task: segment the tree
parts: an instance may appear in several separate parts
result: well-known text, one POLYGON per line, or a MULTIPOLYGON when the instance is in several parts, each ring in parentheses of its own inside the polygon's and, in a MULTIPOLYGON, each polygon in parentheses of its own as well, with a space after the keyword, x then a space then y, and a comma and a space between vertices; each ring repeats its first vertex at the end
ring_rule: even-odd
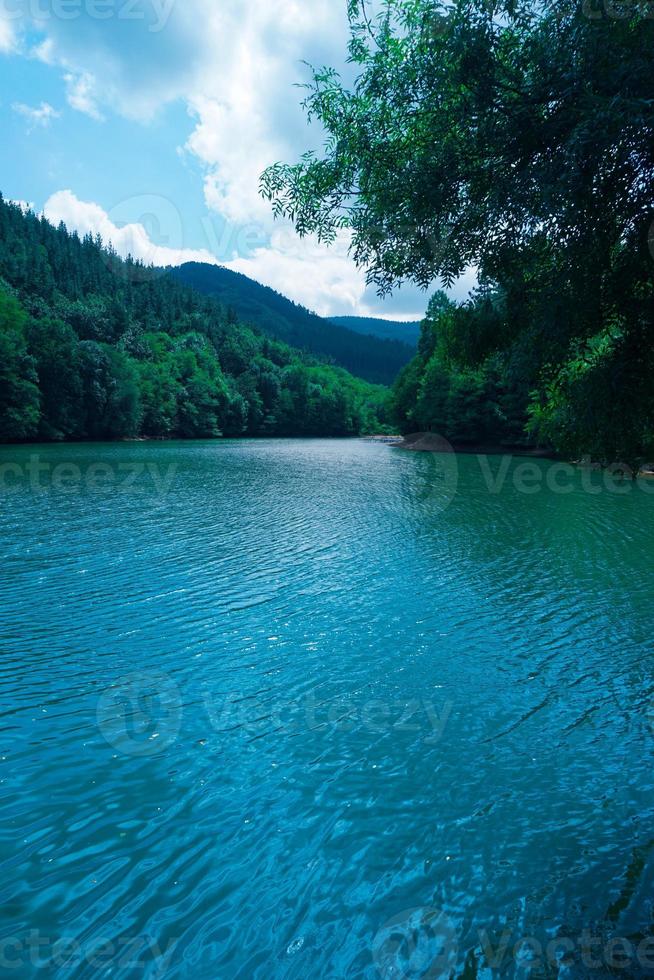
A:
POLYGON ((589 18, 580 3, 563 0, 489 2, 485 0, 385 0, 384 12, 373 29, 366 15, 364 0, 350 0, 350 59, 360 71, 355 87, 347 91, 334 69, 315 71, 306 102, 308 113, 321 121, 329 136, 323 158, 308 153, 298 165, 273 164, 262 176, 262 192, 272 200, 276 211, 291 216, 301 234, 312 232, 329 239, 343 223, 352 229, 355 255, 382 289, 398 285, 405 276, 428 287, 439 275, 450 281, 473 263, 492 273, 501 265, 504 251, 524 247, 547 232, 561 242, 569 237, 588 245, 600 235, 592 254, 602 254, 626 233, 645 243, 654 183, 654 85, 648 57, 654 38, 653 20, 639 15, 637 2, 629 18, 589 18))
POLYGON ((40 401, 35 361, 28 353, 25 333, 27 318, 16 299, 0 288, 0 439, 7 441, 18 441, 33 438, 37 432, 40 415, 40 401))
POLYGON ((82 433, 81 425, 83 416, 83 388, 80 373, 80 358, 77 338, 74 332, 66 323, 51 318, 30 321, 28 331, 29 348, 35 360, 38 383, 41 396, 41 418, 39 428, 39 437, 45 440, 60 440, 80 437, 82 433))
POLYGON ((139 432, 140 406, 137 379, 133 366, 125 355, 111 346, 83 340, 80 344, 80 372, 83 384, 85 413, 84 426, 84 436, 94 440, 107 440, 134 436, 139 432))
MULTIPOLYGON (((622 335, 615 348, 604 347, 583 390, 596 420, 595 449, 606 453, 643 451, 652 420, 651 359, 641 355, 654 347, 653 267, 648 242, 654 186, 654 76, 651 69, 654 23, 643 2, 626 3, 621 17, 589 17, 587 6, 572 0, 450 0, 385 0, 379 20, 370 21, 364 0, 350 0, 350 58, 359 74, 350 90, 332 68, 316 70, 308 87, 306 110, 323 124, 327 135, 323 156, 307 153, 298 164, 274 164, 262 176, 262 193, 273 202, 274 213, 292 218, 300 234, 314 233, 329 242, 343 226, 351 231, 354 257, 383 294, 408 279, 426 287, 441 278, 447 285, 472 265, 487 285, 490 306, 454 319, 460 356, 473 368, 500 351, 507 352, 507 371, 520 350, 527 383, 544 395, 564 364, 575 362, 577 345, 603 333, 619 318, 622 335), (602 414, 606 395, 612 397, 613 419, 602 414), (621 427, 640 436, 614 440, 621 427)), ((567 449, 583 450, 586 428, 567 429, 567 449)), ((548 426, 550 436, 560 442, 560 427, 548 426)))

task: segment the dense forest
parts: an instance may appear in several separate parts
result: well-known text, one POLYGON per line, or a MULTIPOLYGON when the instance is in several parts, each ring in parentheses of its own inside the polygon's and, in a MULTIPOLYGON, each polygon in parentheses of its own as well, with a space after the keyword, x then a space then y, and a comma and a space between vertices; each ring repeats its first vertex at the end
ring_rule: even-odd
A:
MULTIPOLYGON (((476 445, 522 447, 533 445, 537 440, 529 425, 530 386, 518 354, 515 355, 516 363, 496 346, 502 335, 502 318, 505 314, 497 295, 481 290, 468 303, 454 304, 441 290, 432 297, 422 326, 417 355, 408 367, 402 371, 393 388, 392 412, 394 420, 402 432, 425 430, 441 434, 456 446, 476 445)), ((541 440, 546 447, 552 446, 550 440, 541 440)))
POLYGON ((265 333, 292 346, 334 362, 357 376, 377 384, 391 384, 399 372, 410 360, 414 352, 408 344, 398 340, 367 335, 325 319, 288 299, 274 290, 243 275, 222 267, 201 263, 187 263, 172 271, 174 275, 199 292, 215 297, 225 306, 235 311, 239 318, 258 327, 265 333))
POLYGON ((501 0, 495 4, 480 0, 385 0, 374 19, 364 0, 350 0, 350 58, 356 82, 348 87, 334 69, 318 68, 307 86, 306 110, 325 127, 324 153, 306 153, 297 164, 274 163, 262 176, 262 193, 271 201, 276 215, 290 217, 301 234, 313 233, 328 243, 343 227, 351 230, 354 256, 383 295, 409 279, 422 286, 449 285, 473 267, 481 287, 469 304, 455 308, 437 296, 431 305, 416 358, 398 380, 394 399, 403 428, 434 428, 456 441, 538 441, 568 455, 589 454, 599 461, 637 462, 654 453, 654 210, 654 22, 650 4, 636 0, 607 4, 560 0, 501 0))
POLYGON ((262 334, 256 327, 239 323, 234 312, 177 281, 168 271, 148 268, 130 259, 124 261, 98 238, 80 236, 0 198, 0 441, 199 437, 251 435, 353 435, 384 428, 389 392, 262 334))

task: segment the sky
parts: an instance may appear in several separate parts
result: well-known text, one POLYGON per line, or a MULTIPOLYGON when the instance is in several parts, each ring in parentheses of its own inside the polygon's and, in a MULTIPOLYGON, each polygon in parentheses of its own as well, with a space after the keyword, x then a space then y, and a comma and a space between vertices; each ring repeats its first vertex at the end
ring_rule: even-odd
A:
MULTIPOLYGON (((334 65, 346 72, 347 0, 0 0, 0 190, 6 198, 25 202, 57 224, 62 219, 71 230, 98 232, 119 251, 161 265, 193 260, 220 263, 272 287, 322 315, 384 316, 395 319, 420 319, 430 296, 409 283, 382 301, 349 256, 346 232, 329 248, 312 238, 300 239, 289 224, 273 221, 270 206, 258 194, 260 171, 275 161, 294 162, 305 149, 321 147, 321 128, 308 125, 301 104, 301 84, 309 78, 305 63, 334 65)), ((469 276, 456 285, 453 295, 463 298, 472 284, 469 276)))

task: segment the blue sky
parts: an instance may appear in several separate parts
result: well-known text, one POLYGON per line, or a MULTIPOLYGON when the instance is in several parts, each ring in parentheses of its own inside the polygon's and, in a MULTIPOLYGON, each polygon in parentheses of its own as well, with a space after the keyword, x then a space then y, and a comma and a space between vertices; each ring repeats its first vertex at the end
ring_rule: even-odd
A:
MULTIPOLYGON (((343 65, 347 34, 344 0, 55 0, 0 0, 0 120, 4 146, 0 162, 0 188, 5 197, 28 202, 54 221, 64 220, 69 227, 100 232, 122 253, 131 252, 148 261, 173 264, 189 259, 220 262, 270 285, 323 315, 350 314, 416 318, 423 314, 428 297, 411 285, 381 302, 347 254, 347 236, 328 249, 311 239, 301 241, 289 226, 273 222, 269 205, 258 196, 258 175, 265 165, 279 159, 294 160, 304 149, 320 146, 320 131, 309 129, 300 106, 301 93, 295 86, 307 78, 302 61, 343 65)), ((463 282, 456 292, 463 296, 469 284, 463 282)))

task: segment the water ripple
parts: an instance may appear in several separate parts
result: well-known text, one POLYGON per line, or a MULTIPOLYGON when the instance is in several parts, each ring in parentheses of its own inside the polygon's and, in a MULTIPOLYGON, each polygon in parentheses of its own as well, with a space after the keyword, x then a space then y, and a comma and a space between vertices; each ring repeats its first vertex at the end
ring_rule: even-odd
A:
MULTIPOLYGON (((654 783, 651 500, 644 492, 588 494, 580 475, 570 494, 518 492, 513 461, 499 493, 489 491, 484 468, 474 456, 457 457, 458 489, 445 508, 440 487, 430 488, 429 458, 363 442, 263 440, 252 442, 3 448, 2 459, 24 462, 33 451, 51 463, 142 462, 178 469, 165 496, 150 487, 64 493, 48 487, 5 494, 0 515, 4 560, 0 581, 0 737, 2 954, 29 976, 212 978, 401 977, 402 959, 387 960, 386 929, 408 942, 404 975, 418 976, 430 967, 431 933, 410 933, 432 908, 447 916, 456 977, 490 978, 489 949, 509 930, 504 976, 527 977, 527 962, 511 951, 520 940, 568 937, 577 946, 558 974, 567 978, 611 976, 607 955, 590 973, 579 950, 579 937, 647 939, 654 914, 654 783)), ((647 974, 634 958, 627 975, 647 974)))

